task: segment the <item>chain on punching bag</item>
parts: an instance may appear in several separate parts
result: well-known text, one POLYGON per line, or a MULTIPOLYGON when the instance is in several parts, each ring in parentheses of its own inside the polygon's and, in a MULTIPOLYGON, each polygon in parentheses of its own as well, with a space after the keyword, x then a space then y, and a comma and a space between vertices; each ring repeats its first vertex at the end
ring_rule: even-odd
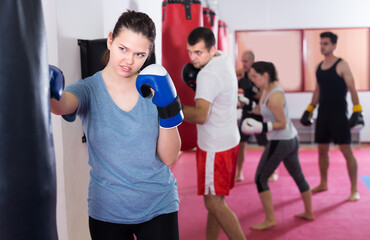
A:
MULTIPOLYGON (((194 106, 195 104, 194 98, 195 94, 193 90, 184 83, 181 77, 181 74, 183 66, 190 61, 187 50, 187 38, 190 32, 195 28, 203 25, 202 5, 200 0, 165 0, 162 4, 162 65, 166 68, 172 79, 176 88, 182 104, 194 106)), ((181 150, 190 150, 196 146, 197 139, 196 132, 196 125, 184 122, 179 127, 179 131, 182 143, 181 150)))
POLYGON ((41 0, 20 1, 16 0, 1 0, 0 5, 0 31, 3 35, 0 39, 0 113, 0 240, 27 240, 31 239, 44 240, 53 240, 58 239, 56 225, 56 183, 54 149, 52 143, 49 98, 49 84, 45 29, 44 27, 41 0))

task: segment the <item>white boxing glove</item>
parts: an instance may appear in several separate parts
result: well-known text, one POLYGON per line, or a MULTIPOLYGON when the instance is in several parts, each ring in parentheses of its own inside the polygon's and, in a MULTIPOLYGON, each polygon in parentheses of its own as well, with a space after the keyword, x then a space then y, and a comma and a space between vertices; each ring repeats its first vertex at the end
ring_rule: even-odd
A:
POLYGON ((241 129, 243 133, 249 135, 258 134, 264 132, 268 132, 273 130, 273 126, 272 122, 261 122, 256 120, 252 118, 246 118, 243 122, 241 128, 241 129))
POLYGON ((238 94, 238 100, 243 103, 247 105, 249 105, 250 101, 248 98, 247 98, 242 94, 238 94))
POLYGON ((248 110, 250 111, 255 108, 256 108, 257 105, 255 101, 251 101, 250 99, 246 97, 242 94, 238 94, 238 107, 240 108, 244 106, 244 105, 248 106, 248 110))

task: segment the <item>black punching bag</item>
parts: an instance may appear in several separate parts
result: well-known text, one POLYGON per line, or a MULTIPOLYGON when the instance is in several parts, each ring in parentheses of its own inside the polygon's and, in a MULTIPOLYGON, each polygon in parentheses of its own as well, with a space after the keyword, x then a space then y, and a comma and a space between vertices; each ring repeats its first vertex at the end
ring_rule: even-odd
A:
POLYGON ((46 38, 42 10, 41 0, 0 0, 0 30, 1 34, 0 41, 0 240, 7 240, 53 240, 58 239, 56 224, 56 180, 54 151, 51 132, 48 67, 46 38))

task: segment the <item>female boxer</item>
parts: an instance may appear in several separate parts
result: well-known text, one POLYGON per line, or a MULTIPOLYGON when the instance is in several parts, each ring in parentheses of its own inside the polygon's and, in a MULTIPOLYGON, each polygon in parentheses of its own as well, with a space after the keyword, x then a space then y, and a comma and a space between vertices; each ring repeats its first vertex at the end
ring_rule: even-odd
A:
MULTIPOLYGON (((154 104, 174 101, 176 94, 171 80, 165 70, 158 67, 152 68, 140 76, 140 83, 136 84, 140 69, 152 51, 156 34, 155 26, 152 20, 146 14, 133 11, 127 11, 120 16, 113 30, 107 37, 108 60, 105 68, 92 76, 67 86, 60 100, 51 99, 51 109, 54 114, 62 115, 65 120, 74 121, 77 115, 81 119, 86 136, 89 155, 89 163, 91 167, 89 188, 88 205, 90 234, 93 240, 108 239, 134 239, 134 235, 139 239, 161 240, 166 239, 178 239, 178 215, 179 202, 176 181, 169 168, 177 159, 180 148, 180 139, 176 126, 183 120, 178 118, 172 121, 170 117, 181 115, 181 109, 171 108, 170 115, 164 118, 154 104), (151 85, 155 92, 155 98, 148 92, 141 92, 148 83, 159 83, 155 86, 151 85), (140 94, 151 96, 144 99, 140 94)), ((165 105, 158 107, 166 112, 165 105)))
POLYGON ((268 143, 260 160, 255 176, 255 180, 259 194, 265 213, 265 220, 257 225, 252 226, 252 229, 258 230, 262 230, 273 227, 277 224, 274 214, 271 192, 268 185, 268 179, 282 161, 298 187, 304 203, 304 212, 294 216, 312 221, 315 218, 311 206, 311 191, 302 172, 298 157, 299 142, 297 135, 297 131, 290 120, 288 112, 288 107, 283 89, 276 83, 277 79, 277 74, 274 65, 269 62, 254 62, 250 71, 251 80, 255 83, 256 86, 263 90, 257 110, 262 115, 265 122, 260 122, 250 118, 243 120, 242 131, 246 133, 256 133, 267 132, 268 143))

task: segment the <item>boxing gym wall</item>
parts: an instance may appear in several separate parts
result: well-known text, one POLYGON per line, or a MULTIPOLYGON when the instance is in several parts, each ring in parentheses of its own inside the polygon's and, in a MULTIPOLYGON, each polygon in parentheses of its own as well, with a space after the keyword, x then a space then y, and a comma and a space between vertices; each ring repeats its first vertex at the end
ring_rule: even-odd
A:
MULTIPOLYGON (((190 61, 187 49, 187 38, 190 32, 196 27, 203 26, 210 28, 215 33, 216 42, 220 41, 219 37, 223 38, 221 41, 220 50, 227 49, 226 44, 228 44, 228 32, 225 32, 223 27, 221 35, 218 33, 220 28, 219 22, 217 16, 214 11, 206 7, 202 7, 201 1, 197 0, 164 0, 162 4, 162 65, 166 68, 172 79, 175 85, 177 92, 182 104, 186 105, 195 106, 194 95, 195 97, 195 92, 188 86, 184 83, 181 77, 181 72, 184 65, 190 61)), ((195 124, 191 124, 184 121, 179 127, 179 132, 181 137, 182 145, 181 150, 190 150, 196 147, 197 139, 196 128, 195 124)), ((226 26, 226 24, 221 26, 226 26)))

